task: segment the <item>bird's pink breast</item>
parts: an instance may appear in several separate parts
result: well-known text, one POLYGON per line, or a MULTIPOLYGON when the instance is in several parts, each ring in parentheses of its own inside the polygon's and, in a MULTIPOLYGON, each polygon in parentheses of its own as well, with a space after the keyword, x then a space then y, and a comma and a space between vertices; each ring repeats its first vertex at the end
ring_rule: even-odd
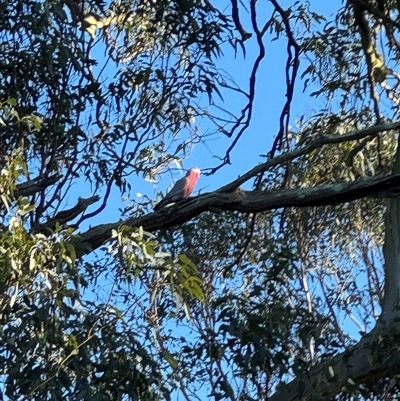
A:
POLYGON ((190 174, 188 178, 187 177, 187 181, 183 191, 183 197, 186 198, 190 196, 194 189, 199 178, 197 174, 190 174))

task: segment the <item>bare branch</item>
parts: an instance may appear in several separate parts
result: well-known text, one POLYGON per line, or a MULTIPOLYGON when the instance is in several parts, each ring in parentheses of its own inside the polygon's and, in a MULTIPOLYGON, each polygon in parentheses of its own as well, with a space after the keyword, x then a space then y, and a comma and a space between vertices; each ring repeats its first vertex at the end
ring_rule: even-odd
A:
POLYGON ((281 17, 283 22, 288 40, 287 47, 287 55, 285 71, 286 85, 286 101, 282 109, 280 117, 280 126, 279 131, 274 141, 272 148, 270 152, 271 156, 274 156, 276 151, 282 149, 283 142, 289 131, 289 126, 291 106, 293 98, 297 75, 300 63, 301 48, 297 42, 294 36, 287 13, 279 4, 276 0, 270 0, 274 7, 281 17))
POLYGON ((237 2, 237 0, 231 0, 232 6, 232 18, 235 24, 235 26, 239 33, 241 34, 243 42, 249 39, 252 35, 251 33, 246 32, 241 23, 239 15, 239 10, 237 2))
MULTIPOLYGON (((265 47, 263 43, 262 36, 259 30, 256 17, 255 1, 251 1, 251 17, 253 29, 257 35, 257 42, 259 51, 253 66, 250 78, 249 88, 248 103, 241 111, 241 115, 237 120, 228 134, 229 137, 232 137, 237 129, 241 126, 233 141, 227 150, 222 162, 219 165, 212 169, 212 173, 214 173, 226 164, 230 163, 230 154, 235 147, 239 140, 247 129, 249 127, 253 112, 256 87, 256 78, 261 61, 265 58, 265 47)), ((238 16, 235 16, 235 7, 236 1, 232 0, 233 18, 236 24, 238 20, 238 16)))
POLYGON ((348 133, 343 135, 325 136, 320 137, 313 142, 301 148, 296 149, 290 152, 287 152, 275 157, 272 159, 253 168, 237 179, 219 189, 220 192, 229 192, 234 190, 247 181, 260 173, 264 172, 273 167, 294 159, 326 145, 336 144, 360 139, 388 131, 400 128, 400 121, 389 124, 377 125, 348 133))
POLYGON ((57 222, 61 225, 73 220, 80 214, 84 212, 87 208, 89 206, 99 201, 101 197, 97 196, 93 196, 89 198, 79 198, 78 203, 74 207, 67 210, 64 210, 60 212, 50 220, 36 228, 34 231, 41 232, 47 229, 54 229, 57 222))
POLYGON ((60 176, 58 175, 53 175, 47 177, 39 176, 34 179, 17 185, 17 189, 14 192, 14 197, 17 198, 20 196, 30 196, 36 193, 44 190, 48 187, 54 184, 59 180, 60 176))

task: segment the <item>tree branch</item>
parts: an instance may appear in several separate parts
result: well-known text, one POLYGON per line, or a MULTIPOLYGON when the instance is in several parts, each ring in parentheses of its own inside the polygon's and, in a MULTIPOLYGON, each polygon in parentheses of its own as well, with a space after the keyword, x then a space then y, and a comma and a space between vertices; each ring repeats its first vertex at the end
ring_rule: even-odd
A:
POLYGON ((78 258, 98 248, 107 241, 111 239, 112 230, 116 230, 122 225, 133 227, 142 226, 144 230, 152 232, 157 230, 174 226, 184 223, 206 211, 218 209, 223 210, 232 210, 242 212, 259 212, 286 207, 300 207, 319 206, 342 203, 366 197, 395 197, 400 195, 400 174, 395 175, 379 176, 355 181, 330 184, 312 188, 284 189, 271 192, 263 191, 246 191, 239 189, 233 192, 227 193, 220 190, 183 201, 169 207, 165 207, 156 213, 150 213, 146 215, 113 223, 98 225, 79 235, 73 244, 75 246, 78 258))
POLYGON ((378 323, 371 333, 366 335, 354 346, 342 353, 313 367, 305 374, 296 378, 288 384, 279 385, 276 392, 270 397, 269 401, 300 401, 312 400, 314 395, 318 394, 318 399, 330 400, 345 390, 356 390, 360 384, 368 387, 373 386, 381 378, 394 376, 400 372, 400 354, 398 344, 400 337, 400 322, 391 322, 391 327, 378 323))
POLYGON ((247 181, 260 173, 264 172, 273 167, 297 158, 314 150, 322 147, 326 145, 337 144, 341 143, 365 138, 366 137, 376 135, 383 132, 394 130, 400 128, 400 120, 394 123, 378 125, 355 131, 343 135, 327 136, 322 136, 304 147, 296 149, 290 152, 287 152, 273 158, 266 162, 256 166, 240 177, 218 190, 221 192, 229 192, 234 190, 247 181))
POLYGON ((79 198, 77 204, 73 207, 67 210, 64 210, 60 212, 55 216, 47 221, 43 224, 41 224, 37 227, 35 227, 34 232, 44 232, 49 229, 54 230, 56 226, 56 222, 62 225, 73 220, 80 214, 84 212, 87 208, 89 206, 99 201, 100 197, 96 195, 89 198, 79 198))
MULTIPOLYGON (((389 315, 398 309, 400 301, 400 215, 400 198, 390 199, 386 213, 385 226, 385 239, 383 248, 384 260, 384 269, 385 279, 384 296, 382 306, 382 315, 389 315)), ((398 145, 396 153, 396 157, 393 169, 394 173, 400 174, 400 140, 398 140, 398 145)))
POLYGON ((14 192, 14 196, 16 199, 20 196, 30 196, 45 189, 51 185, 55 184, 61 177, 57 174, 47 177, 39 176, 32 180, 19 184, 18 183, 14 192))

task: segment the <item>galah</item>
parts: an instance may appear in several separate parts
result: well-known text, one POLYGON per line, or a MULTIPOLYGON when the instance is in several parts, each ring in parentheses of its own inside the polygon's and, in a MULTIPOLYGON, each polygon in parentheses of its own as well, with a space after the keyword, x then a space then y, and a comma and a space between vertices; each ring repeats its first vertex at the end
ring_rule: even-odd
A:
POLYGON ((172 188, 158 204, 154 208, 154 210, 157 210, 168 204, 172 203, 188 198, 191 194, 195 187, 200 175, 200 169, 197 167, 193 167, 189 169, 184 177, 178 180, 172 188))

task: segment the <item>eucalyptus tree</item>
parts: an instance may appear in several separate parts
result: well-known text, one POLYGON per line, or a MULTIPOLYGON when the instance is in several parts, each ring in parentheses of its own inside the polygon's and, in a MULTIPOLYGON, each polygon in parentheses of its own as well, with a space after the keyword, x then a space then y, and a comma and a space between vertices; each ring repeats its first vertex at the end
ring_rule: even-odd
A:
POLYGON ((178 398, 247 400, 396 399, 400 366, 398 351, 399 328, 400 158, 398 148, 399 2, 347 0, 330 16, 313 11, 314 4, 300 1, 290 5, 271 0, 263 2, 161 1, 21 1, 0 4, 0 123, 1 147, 0 306, 2 326, 0 332, 0 388, 4 399, 151 400, 178 398), (191 154, 195 146, 225 135, 228 144, 218 163, 200 167, 209 177, 235 164, 234 150, 241 147, 255 128, 258 144, 272 143, 252 156, 255 166, 216 190, 152 212, 154 202, 146 197, 120 205, 114 222, 107 213, 113 190, 118 189, 121 199, 131 197, 133 182, 156 180, 191 154), (259 82, 277 80, 275 75, 265 77, 266 67, 276 62, 269 50, 275 41, 285 50, 283 91, 282 110, 276 121, 277 132, 263 132, 251 124, 257 109, 257 95, 265 90, 259 82), (232 51, 251 67, 244 87, 236 84, 224 62, 232 51), (240 106, 238 113, 223 101, 234 96, 240 106), (317 106, 311 111, 303 107, 308 101, 317 106))

